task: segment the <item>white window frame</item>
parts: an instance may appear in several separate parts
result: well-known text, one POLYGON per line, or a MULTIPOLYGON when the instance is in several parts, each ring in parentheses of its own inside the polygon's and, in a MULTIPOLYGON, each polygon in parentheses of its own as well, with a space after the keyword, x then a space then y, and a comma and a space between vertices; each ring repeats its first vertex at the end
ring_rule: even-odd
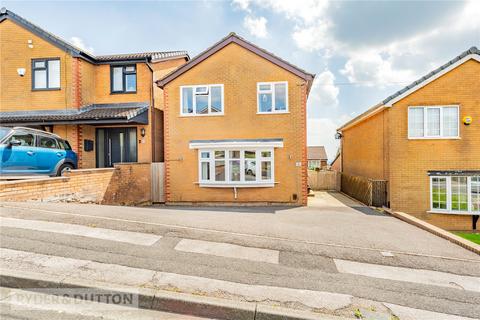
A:
POLYGON ((429 213, 457 214, 458 215, 475 215, 480 213, 477 211, 473 211, 473 207, 471 193, 471 186, 472 188, 471 180, 472 176, 440 176, 434 175, 436 176, 430 176, 430 209, 429 213), (468 207, 467 211, 462 211, 452 210, 452 206, 451 197, 452 193, 451 186, 452 188, 451 181, 452 177, 467 177, 467 207, 468 207), (447 200, 447 208, 445 209, 433 208, 433 178, 446 178, 447 197, 446 202, 447 200))
POLYGON ((407 116, 407 123, 408 139, 412 140, 433 139, 460 139, 460 109, 459 105, 433 105, 431 106, 409 106, 407 116), (456 108, 458 117, 457 136, 444 136, 444 123, 443 112, 444 108, 456 108), (423 136, 418 137, 410 135, 410 131, 409 126, 410 122, 409 114, 410 116, 410 109, 419 109, 423 109, 423 136), (440 109, 440 135, 435 136, 428 135, 428 125, 427 110, 430 109, 440 109))
POLYGON ((275 181, 275 166, 274 147, 230 147, 226 148, 222 147, 213 147, 211 148, 202 148, 198 149, 198 177, 200 187, 274 187, 275 181), (255 151, 255 162, 256 181, 245 181, 245 151, 255 151), (225 161, 225 181, 215 181, 215 162, 220 159, 215 159, 215 151, 225 151, 225 157, 220 161, 225 161), (240 181, 232 181, 230 175, 231 171, 230 164, 230 160, 240 160, 240 181), (271 161, 271 177, 267 180, 262 179, 261 165, 262 161, 271 161), (202 162, 208 162, 210 170, 210 179, 206 180, 202 179, 202 162), (240 158, 230 158, 230 151, 240 151, 240 158), (209 152, 210 156, 208 160, 201 157, 202 152, 209 152), (261 152, 270 152, 271 157, 262 157, 261 152))
POLYGON ((288 81, 280 81, 276 82, 258 82, 257 85, 257 114, 276 114, 289 113, 289 100, 288 98, 289 94, 288 81), (272 111, 268 112, 261 112, 260 109, 260 105, 259 96, 260 92, 266 92, 265 90, 261 91, 260 90, 260 86, 263 85, 270 85, 271 87, 269 91, 272 95, 272 111), (275 84, 285 84, 286 86, 286 109, 284 110, 276 110, 275 101, 275 90, 274 88, 275 84))
POLYGON ((180 115, 187 117, 196 116, 194 117, 203 116, 220 116, 224 115, 225 106, 224 91, 224 84, 204 84, 202 85, 192 85, 180 86, 179 90, 180 96, 179 94, 180 100, 180 115), (196 101, 195 96, 196 92, 196 88, 200 87, 208 87, 208 113, 204 114, 196 114, 196 101), (212 112, 211 107, 211 87, 218 87, 219 85, 221 88, 222 110, 221 112, 212 112), (182 93, 184 88, 192 88, 193 94, 192 100, 193 106, 193 113, 183 113, 183 98, 182 93))

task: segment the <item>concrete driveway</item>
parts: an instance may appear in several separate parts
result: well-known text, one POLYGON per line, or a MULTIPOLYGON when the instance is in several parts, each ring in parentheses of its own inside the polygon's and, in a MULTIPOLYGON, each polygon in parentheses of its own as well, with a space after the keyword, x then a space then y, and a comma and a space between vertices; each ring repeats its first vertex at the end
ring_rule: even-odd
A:
POLYGON ((261 241, 268 241, 273 244, 278 243, 294 243, 297 248, 315 245, 322 250, 316 253, 347 251, 352 258, 370 252, 380 253, 386 251, 413 256, 420 255, 465 259, 480 260, 479 256, 445 240, 397 219, 371 209, 358 203, 339 193, 333 192, 317 192, 314 197, 309 198, 309 205, 305 207, 189 207, 163 206, 141 207, 118 207, 82 204, 44 203, 3 203, 2 212, 13 211, 13 207, 29 209, 28 215, 34 215, 37 219, 49 219, 68 220, 77 219, 79 223, 88 223, 89 218, 103 218, 104 224, 108 228, 108 219, 124 223, 125 229, 140 230, 136 222, 144 224, 140 228, 147 228, 154 232, 160 227, 163 234, 167 233, 185 237, 197 238, 214 241, 240 242, 247 245, 256 245, 261 241), (49 217, 42 218, 41 213, 49 217))

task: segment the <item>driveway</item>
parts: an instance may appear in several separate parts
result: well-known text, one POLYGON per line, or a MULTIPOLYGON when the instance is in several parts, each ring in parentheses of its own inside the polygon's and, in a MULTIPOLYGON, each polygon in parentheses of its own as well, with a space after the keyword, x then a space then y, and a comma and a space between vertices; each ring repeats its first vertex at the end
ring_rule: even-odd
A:
POLYGON ((316 192, 314 197, 309 198, 309 205, 305 207, 190 207, 164 206, 140 207, 119 207, 82 204, 46 203, 3 203, 2 213, 21 214, 39 219, 65 221, 83 224, 92 223, 92 219, 101 218, 102 222, 94 221, 108 228, 110 222, 123 223, 126 230, 138 230, 147 228, 151 232, 169 233, 173 235, 215 241, 239 242, 246 245, 254 245, 267 241, 273 245, 281 245, 293 247, 297 250, 317 250, 314 254, 348 252, 348 257, 354 259, 370 252, 381 253, 388 251, 397 254, 405 254, 412 257, 419 256, 442 257, 452 259, 467 259, 480 261, 479 256, 445 240, 390 216, 371 209, 352 200, 340 193, 332 192, 316 192), (26 208, 23 212, 19 213, 18 208, 26 208))

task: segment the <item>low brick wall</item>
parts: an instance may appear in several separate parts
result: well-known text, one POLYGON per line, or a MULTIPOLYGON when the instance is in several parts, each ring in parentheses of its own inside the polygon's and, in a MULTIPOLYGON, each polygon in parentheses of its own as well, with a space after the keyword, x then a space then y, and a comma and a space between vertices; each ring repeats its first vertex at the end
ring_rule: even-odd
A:
POLYGON ((17 202, 28 201, 59 202, 71 202, 128 205, 146 204, 151 203, 151 176, 149 163, 123 163, 121 164, 116 164, 114 168, 87 169, 73 170, 62 177, 47 178, 27 180, 8 181, 0 182, 0 201, 13 201, 17 202))

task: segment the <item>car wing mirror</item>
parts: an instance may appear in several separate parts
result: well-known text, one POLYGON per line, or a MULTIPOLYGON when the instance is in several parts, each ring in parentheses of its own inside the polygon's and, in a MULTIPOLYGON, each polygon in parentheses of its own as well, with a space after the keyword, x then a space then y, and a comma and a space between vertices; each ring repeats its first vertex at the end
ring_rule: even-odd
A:
POLYGON ((21 141, 17 140, 12 140, 10 141, 9 142, 9 146, 19 146, 21 145, 21 141))

